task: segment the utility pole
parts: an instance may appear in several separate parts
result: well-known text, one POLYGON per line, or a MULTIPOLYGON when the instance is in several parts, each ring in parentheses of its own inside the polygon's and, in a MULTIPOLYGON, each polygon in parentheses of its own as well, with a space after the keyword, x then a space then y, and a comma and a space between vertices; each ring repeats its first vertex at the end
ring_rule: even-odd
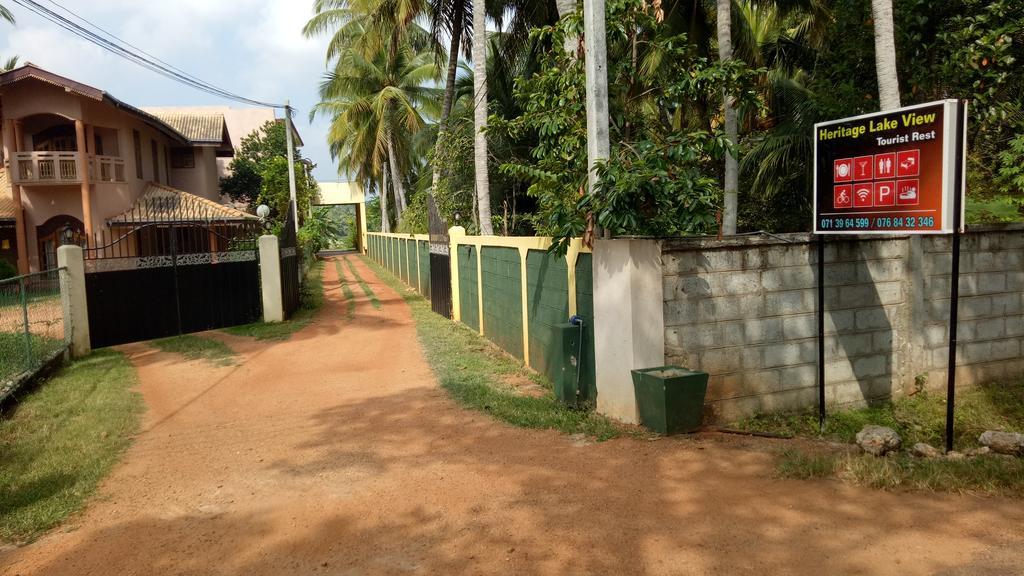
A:
POLYGON ((597 181, 596 163, 608 159, 610 153, 607 72, 607 57, 605 23, 605 0, 584 0, 585 74, 586 94, 588 193, 594 194, 597 181))
POLYGON ((298 220, 296 182, 295 177, 294 154, 294 145, 292 131, 292 110, 290 106, 290 101, 286 100, 285 108, 286 124, 287 159, 288 165, 290 204, 294 222, 295 232, 298 234, 299 225, 298 220))

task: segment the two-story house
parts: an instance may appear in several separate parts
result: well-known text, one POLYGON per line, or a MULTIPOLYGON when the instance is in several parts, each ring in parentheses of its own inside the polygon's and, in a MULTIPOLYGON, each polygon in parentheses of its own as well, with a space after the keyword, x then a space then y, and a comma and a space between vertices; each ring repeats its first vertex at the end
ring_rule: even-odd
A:
POLYGON ((157 197, 174 200, 164 205, 182 207, 180 219, 202 219, 228 223, 253 219, 253 215, 222 205, 219 190, 218 158, 231 157, 233 149, 223 113, 150 113, 119 100, 100 90, 28 64, 0 75, 0 118, 2 122, 4 170, 0 170, 0 256, 17 263, 19 273, 52 268, 61 233, 69 229, 93 246, 113 227, 129 224, 125 215, 146 198, 157 197))

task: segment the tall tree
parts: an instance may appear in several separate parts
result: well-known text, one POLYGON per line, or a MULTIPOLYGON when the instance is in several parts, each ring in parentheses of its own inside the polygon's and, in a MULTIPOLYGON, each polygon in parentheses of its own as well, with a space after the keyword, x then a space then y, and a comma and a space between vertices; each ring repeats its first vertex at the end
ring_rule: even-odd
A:
POLYGON ((486 18, 484 2, 480 1, 474 4, 473 15, 473 45, 472 54, 474 73, 474 159, 476 196, 480 231, 482 235, 493 235, 488 174, 488 159, 487 140, 485 132, 487 121, 486 27, 486 18))
MULTIPOLYGON (((441 147, 445 145, 445 139, 448 129, 448 123, 454 100, 456 85, 456 78, 459 62, 460 48, 464 37, 471 33, 471 16, 467 19, 467 11, 473 8, 468 0, 435 0, 432 4, 432 18, 431 22, 432 34, 436 39, 445 33, 449 34, 449 49, 447 55, 447 63, 444 96, 438 126, 438 133, 434 149, 435 158, 442 155, 441 147)), ((432 177, 430 193, 434 194, 441 177, 441 162, 433 161, 432 166, 432 177)))
MULTIPOLYGON (((728 235, 735 235, 737 222, 738 168, 736 153, 728 150, 725 155, 724 188, 724 209, 722 225, 722 233, 728 235)), ((732 0, 717 0, 717 30, 719 58, 724 65, 733 59, 733 53, 731 27, 732 22, 731 9, 732 0)), ((738 146, 738 129, 737 116, 732 96, 723 90, 724 129, 727 138, 733 146, 738 146)))
POLYGON ((894 36, 894 24, 892 0, 871 0, 871 5, 874 30, 876 70, 878 81, 880 108, 884 110, 899 108, 901 104, 896 61, 896 50, 894 36))

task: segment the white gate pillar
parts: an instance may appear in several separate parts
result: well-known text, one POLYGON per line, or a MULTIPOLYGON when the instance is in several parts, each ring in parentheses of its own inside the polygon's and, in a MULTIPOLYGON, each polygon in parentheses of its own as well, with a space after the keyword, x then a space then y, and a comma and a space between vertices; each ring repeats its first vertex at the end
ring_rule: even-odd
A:
POLYGON ((57 257, 58 267, 65 269, 64 274, 65 281, 61 287, 61 296, 64 326, 66 331, 71 330, 70 349, 72 357, 80 357, 88 355, 91 351, 87 301, 85 280, 84 259, 83 249, 79 246, 73 245, 65 245, 57 248, 57 257))
POLYGON ((259 238, 258 244, 259 248, 260 276, 264 322, 279 322, 284 320, 279 244, 278 237, 274 235, 264 235, 259 238))

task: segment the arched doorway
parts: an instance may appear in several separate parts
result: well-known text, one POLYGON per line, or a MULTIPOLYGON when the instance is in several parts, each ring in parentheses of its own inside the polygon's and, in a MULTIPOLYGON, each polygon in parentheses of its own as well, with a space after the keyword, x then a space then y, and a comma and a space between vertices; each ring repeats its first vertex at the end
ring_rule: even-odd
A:
POLYGON ((62 237, 66 229, 70 229, 76 239, 84 236, 84 225, 78 218, 68 215, 58 215, 49 219, 41 225, 36 227, 40 271, 57 268, 57 249, 62 243, 62 237))

